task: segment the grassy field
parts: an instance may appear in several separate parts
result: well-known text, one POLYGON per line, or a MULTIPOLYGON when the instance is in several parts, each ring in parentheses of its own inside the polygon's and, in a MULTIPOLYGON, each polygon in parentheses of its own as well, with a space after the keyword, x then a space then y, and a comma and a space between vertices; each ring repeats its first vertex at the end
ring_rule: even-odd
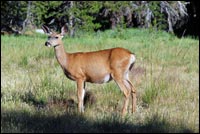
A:
POLYGON ((136 54, 136 63, 130 73, 130 77, 137 90, 138 99, 136 112, 131 115, 131 106, 129 102, 128 113, 125 118, 121 118, 120 114, 123 103, 123 95, 113 80, 106 84, 93 84, 87 83, 87 89, 92 95, 92 100, 87 103, 85 109, 85 113, 81 115, 77 111, 76 83, 66 78, 55 58, 53 48, 44 47, 44 43, 47 38, 45 35, 35 34, 31 36, 1 36, 1 132, 96 132, 191 132, 199 132, 199 40, 190 38, 179 38, 164 32, 156 32, 147 30, 135 29, 129 29, 129 30, 98 32, 94 34, 80 34, 80 36, 75 38, 63 38, 66 52, 89 51, 98 50, 116 47, 124 47, 136 54))

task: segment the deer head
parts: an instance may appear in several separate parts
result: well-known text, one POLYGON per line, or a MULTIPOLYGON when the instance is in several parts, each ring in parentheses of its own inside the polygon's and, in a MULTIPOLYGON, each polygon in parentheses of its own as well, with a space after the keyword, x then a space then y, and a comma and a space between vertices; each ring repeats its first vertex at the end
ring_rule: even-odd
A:
POLYGON ((64 36, 68 31, 68 28, 65 24, 61 29, 61 33, 57 33, 53 31, 45 25, 42 25, 42 28, 45 34, 46 33, 48 35, 48 39, 45 43, 45 46, 52 47, 50 46, 54 47, 58 46, 63 43, 61 43, 62 41, 62 39, 64 36))

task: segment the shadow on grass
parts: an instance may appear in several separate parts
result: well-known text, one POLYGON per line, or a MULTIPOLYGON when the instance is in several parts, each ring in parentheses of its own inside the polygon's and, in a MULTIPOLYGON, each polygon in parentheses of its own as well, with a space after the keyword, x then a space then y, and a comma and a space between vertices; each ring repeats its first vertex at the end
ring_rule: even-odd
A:
POLYGON ((152 117, 147 119, 147 121, 143 124, 134 124, 129 121, 123 120, 121 120, 118 116, 114 116, 108 117, 98 120, 92 121, 79 114, 75 114, 65 113, 64 115, 56 116, 43 115, 39 113, 33 114, 28 113, 26 112, 8 111, 5 111, 1 112, 1 132, 39 132, 62 133, 72 133, 81 132, 116 132, 120 133, 141 132, 155 133, 156 132, 173 132, 188 133, 192 133, 193 131, 189 129, 184 125, 173 126, 165 120, 160 118, 156 115, 152 117))

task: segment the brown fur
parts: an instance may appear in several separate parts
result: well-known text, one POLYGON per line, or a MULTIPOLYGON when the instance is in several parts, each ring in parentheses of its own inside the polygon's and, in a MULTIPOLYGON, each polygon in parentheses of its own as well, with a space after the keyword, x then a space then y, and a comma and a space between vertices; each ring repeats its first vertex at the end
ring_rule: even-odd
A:
MULTIPOLYGON (((113 78, 125 96, 125 100, 124 105, 122 112, 123 116, 126 113, 130 94, 132 95, 132 112, 134 112, 136 108, 136 91, 133 85, 130 81, 126 76, 133 63, 130 63, 131 55, 135 55, 128 50, 123 48, 113 48, 104 50, 89 52, 66 53, 64 49, 64 46, 61 39, 66 30, 65 31, 63 27, 62 29, 62 33, 60 34, 53 33, 49 36, 48 40, 45 44, 45 45, 50 46, 54 46, 56 57, 63 70, 65 74, 68 78, 77 82, 78 106, 80 112, 83 112, 83 98, 85 86, 85 82, 98 83, 102 83, 110 81, 113 78)), ((46 33, 50 33, 49 29, 46 27, 44 28, 43 28, 46 33)))

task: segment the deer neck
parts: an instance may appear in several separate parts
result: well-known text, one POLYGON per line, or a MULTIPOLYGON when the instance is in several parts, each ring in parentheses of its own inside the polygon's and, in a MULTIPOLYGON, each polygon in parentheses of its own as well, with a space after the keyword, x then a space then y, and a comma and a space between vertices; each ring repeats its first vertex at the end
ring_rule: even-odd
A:
POLYGON ((65 51, 63 43, 58 44, 60 45, 54 47, 56 58, 59 63, 63 69, 64 68, 65 68, 67 64, 67 53, 65 51))

